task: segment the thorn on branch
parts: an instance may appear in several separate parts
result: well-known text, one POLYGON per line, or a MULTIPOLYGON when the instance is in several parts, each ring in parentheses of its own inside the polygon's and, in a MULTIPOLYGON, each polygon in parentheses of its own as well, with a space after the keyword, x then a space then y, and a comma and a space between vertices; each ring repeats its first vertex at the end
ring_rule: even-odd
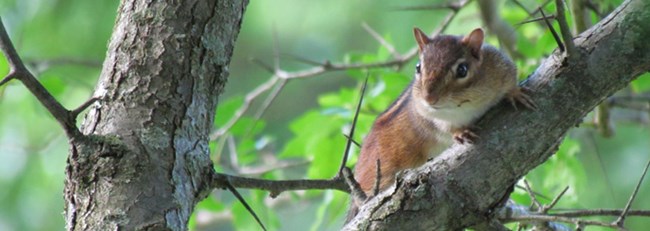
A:
POLYGON ((233 194, 254 218, 261 227, 262 229, 266 231, 267 230, 263 223, 262 223, 260 219, 243 197, 228 181, 224 181, 225 185, 225 186, 229 191, 233 193, 233 194))
POLYGON ((552 25, 547 18, 547 17, 541 7, 539 8, 538 9, 541 14, 542 14, 542 18, 543 18, 547 26, 551 32, 561 52, 564 52, 565 50, 564 43, 563 45, 562 41, 552 25))
POLYGON ((376 174, 375 183, 373 187, 373 197, 378 195, 380 191, 381 179, 381 163, 380 159, 377 159, 376 162, 376 174))
POLYGON ((349 137, 346 143, 346 146, 343 155, 342 162, 338 171, 337 176, 339 176, 345 167, 347 163, 347 161, 349 154, 350 148, 351 150, 352 138, 354 137, 354 133, 356 129, 356 125, 357 123, 358 117, 363 100, 367 86, 369 75, 367 75, 361 89, 359 101, 358 101, 355 113, 350 130, 350 134, 346 137, 349 137))
POLYGON ((89 107, 94 103, 100 100, 100 98, 98 97, 92 97, 75 109, 71 111, 70 112, 71 117, 76 120, 79 114, 89 107))
POLYGON ((0 86, 2 86, 15 78, 16 75, 12 72, 13 73, 10 73, 4 78, 0 81, 0 86))

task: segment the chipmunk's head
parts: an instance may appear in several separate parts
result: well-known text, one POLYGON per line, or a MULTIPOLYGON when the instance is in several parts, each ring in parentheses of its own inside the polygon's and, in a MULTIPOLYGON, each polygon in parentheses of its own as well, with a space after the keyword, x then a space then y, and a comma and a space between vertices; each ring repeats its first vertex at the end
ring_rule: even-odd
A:
POLYGON ((458 107, 468 102, 472 101, 472 85, 479 74, 478 72, 481 64, 481 48, 483 44, 484 34, 482 29, 478 28, 474 30, 468 35, 463 37, 459 36, 442 35, 430 38, 418 28, 414 28, 414 32, 415 38, 419 47, 419 61, 416 67, 415 81, 413 87, 414 93, 416 97, 423 99, 434 109, 440 109, 458 107))

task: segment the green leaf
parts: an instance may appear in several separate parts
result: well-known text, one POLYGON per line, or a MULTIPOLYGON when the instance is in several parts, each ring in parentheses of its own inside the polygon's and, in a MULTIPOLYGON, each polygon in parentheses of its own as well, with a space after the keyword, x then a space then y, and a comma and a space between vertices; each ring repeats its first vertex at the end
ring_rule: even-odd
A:
POLYGON ((646 73, 644 74, 643 74, 633 81, 631 83, 632 88, 635 93, 639 93, 648 91, 649 89, 650 91, 650 73, 646 73))
POLYGON ((57 96, 61 96, 64 91, 65 91, 66 87, 60 76, 47 75, 43 75, 39 80, 48 91, 51 94, 56 97, 57 96))
POLYGON ((217 127, 221 127, 234 116, 236 110, 243 105, 244 101, 243 96, 235 96, 227 99, 222 102, 219 102, 216 113, 215 122, 214 122, 217 127))

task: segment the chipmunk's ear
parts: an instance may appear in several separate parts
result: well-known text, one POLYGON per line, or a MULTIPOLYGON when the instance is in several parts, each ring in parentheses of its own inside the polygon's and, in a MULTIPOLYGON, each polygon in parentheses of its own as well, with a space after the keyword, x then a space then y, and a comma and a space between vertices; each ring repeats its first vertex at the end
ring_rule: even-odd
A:
POLYGON ((471 54, 477 58, 480 58, 480 52, 484 38, 484 33, 482 29, 480 28, 476 28, 468 35, 464 37, 461 41, 462 44, 469 47, 471 54))
POLYGON ((430 38, 423 32, 418 28, 416 27, 414 27, 413 32, 414 32, 414 36, 419 47, 419 50, 421 53, 424 47, 424 46, 430 42, 430 38))

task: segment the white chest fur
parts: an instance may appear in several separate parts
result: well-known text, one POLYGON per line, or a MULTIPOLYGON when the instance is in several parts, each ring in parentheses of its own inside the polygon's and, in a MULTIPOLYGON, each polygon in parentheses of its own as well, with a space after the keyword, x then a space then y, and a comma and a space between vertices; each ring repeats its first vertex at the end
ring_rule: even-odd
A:
POLYGON ((418 104, 417 110, 420 115, 434 123, 439 130, 446 132, 450 132, 451 130, 467 126, 472 123, 486 112, 495 103, 479 103, 469 102, 458 105, 452 104, 443 105, 439 108, 435 108, 431 106, 423 99, 418 99, 418 104))

